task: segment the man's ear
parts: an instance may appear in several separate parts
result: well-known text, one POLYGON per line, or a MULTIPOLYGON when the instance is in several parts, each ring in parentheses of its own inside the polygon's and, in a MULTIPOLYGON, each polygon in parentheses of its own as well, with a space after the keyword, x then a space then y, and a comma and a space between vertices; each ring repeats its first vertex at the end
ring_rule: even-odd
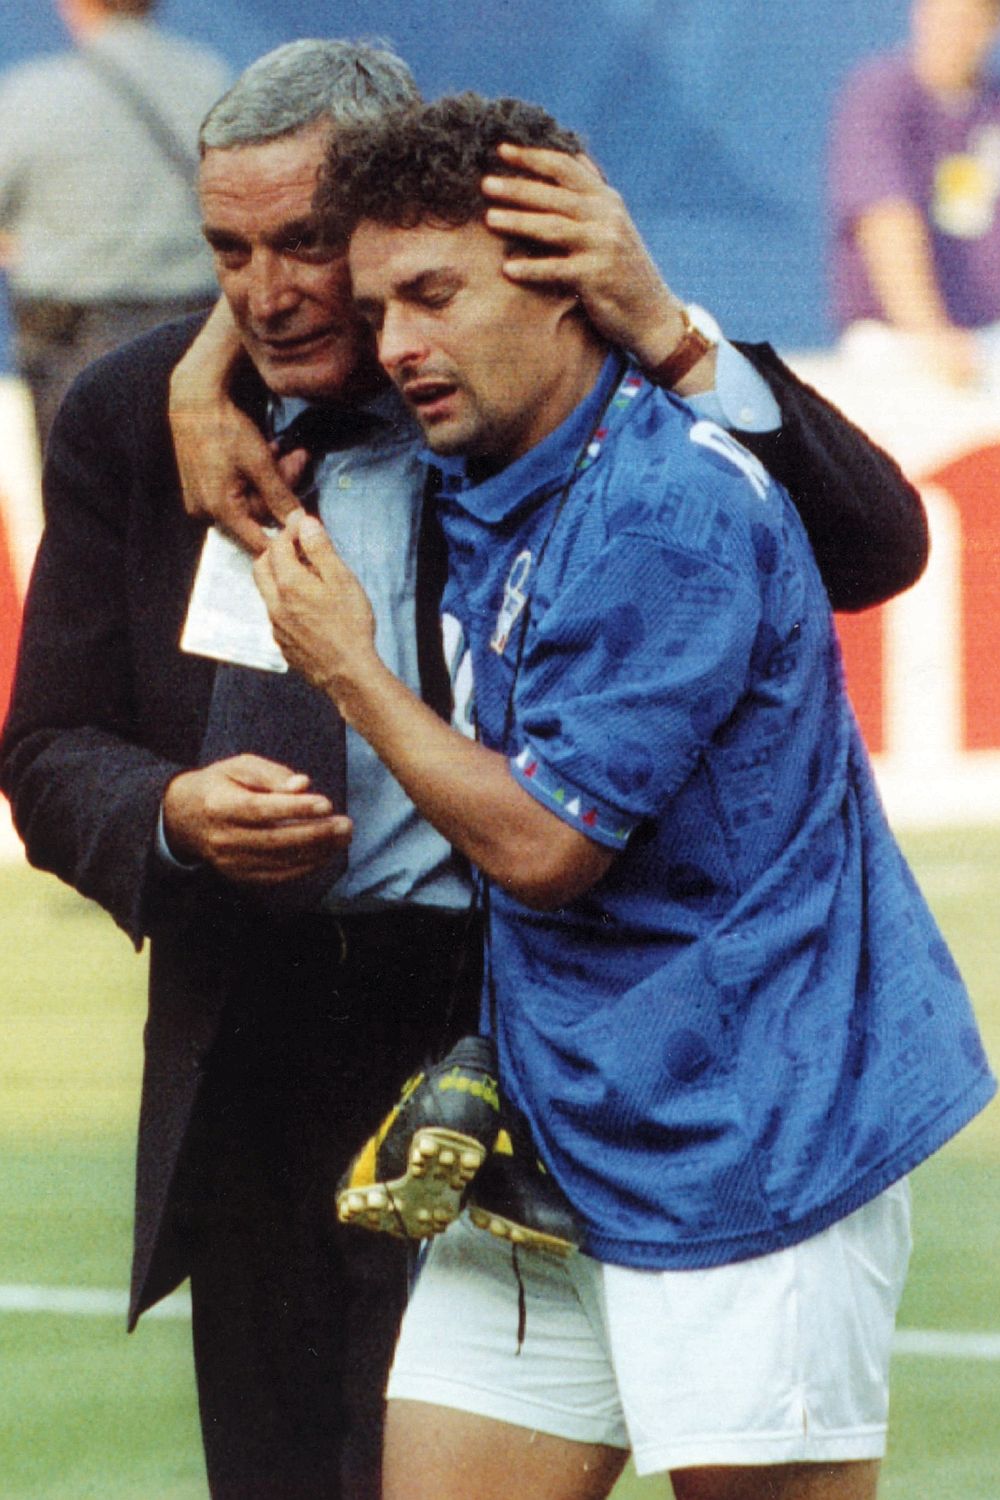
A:
POLYGON ((567 319, 586 322, 588 321, 585 309, 578 294, 565 285, 553 286, 551 295, 561 304, 559 315, 560 325, 567 319))

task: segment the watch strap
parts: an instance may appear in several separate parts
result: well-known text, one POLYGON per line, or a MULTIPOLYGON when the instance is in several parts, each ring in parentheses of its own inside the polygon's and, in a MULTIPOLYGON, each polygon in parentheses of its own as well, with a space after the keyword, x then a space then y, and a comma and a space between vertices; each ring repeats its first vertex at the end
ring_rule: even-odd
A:
POLYGON ((694 324, 686 307, 681 306, 680 310, 683 326, 681 337, 669 354, 658 364, 643 371, 651 383, 661 388, 672 389, 714 346, 714 341, 694 324))

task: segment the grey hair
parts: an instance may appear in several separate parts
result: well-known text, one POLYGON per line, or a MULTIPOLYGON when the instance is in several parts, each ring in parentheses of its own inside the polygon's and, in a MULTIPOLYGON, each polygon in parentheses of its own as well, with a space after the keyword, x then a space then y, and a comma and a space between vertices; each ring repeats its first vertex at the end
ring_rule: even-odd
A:
POLYGON ((408 66, 382 41, 302 39, 283 45, 254 62, 210 110, 201 125, 198 141, 200 151, 258 144, 298 131, 326 117, 331 123, 360 123, 389 109, 420 102, 420 95, 408 66))

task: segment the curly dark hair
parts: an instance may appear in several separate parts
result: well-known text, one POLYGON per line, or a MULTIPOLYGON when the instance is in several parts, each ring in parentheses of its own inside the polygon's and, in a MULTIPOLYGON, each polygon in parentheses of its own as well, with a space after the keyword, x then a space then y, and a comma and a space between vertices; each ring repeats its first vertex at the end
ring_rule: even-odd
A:
POLYGON ((388 112, 369 122, 337 129, 319 183, 315 204, 326 237, 334 244, 345 243, 362 218, 407 229, 425 221, 457 228, 483 215, 486 205, 479 184, 485 174, 520 175, 497 155, 497 146, 504 141, 577 153, 585 148, 578 134, 562 127, 541 107, 512 98, 488 99, 470 92, 388 112))

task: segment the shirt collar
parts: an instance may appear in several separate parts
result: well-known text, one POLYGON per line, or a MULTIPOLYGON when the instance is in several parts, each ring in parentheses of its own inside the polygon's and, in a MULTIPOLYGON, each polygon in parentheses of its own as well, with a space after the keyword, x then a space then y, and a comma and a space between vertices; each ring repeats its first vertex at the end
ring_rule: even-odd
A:
MULTIPOLYGON (((385 430, 377 429, 372 442, 410 442, 417 434, 416 424, 395 387, 387 383, 368 399, 351 404, 359 411, 380 420, 385 430)), ((312 405, 319 405, 298 397, 286 397, 270 394, 268 401, 268 432, 278 435, 297 417, 312 405)))
POLYGON ((494 475, 477 483, 469 479, 465 456, 441 456, 424 449, 423 460, 441 473, 441 491, 478 519, 488 523, 500 521, 528 499, 543 491, 551 490, 563 481, 595 427, 623 374, 624 365, 620 354, 610 353, 604 361, 597 381, 592 389, 556 429, 529 451, 494 475))

